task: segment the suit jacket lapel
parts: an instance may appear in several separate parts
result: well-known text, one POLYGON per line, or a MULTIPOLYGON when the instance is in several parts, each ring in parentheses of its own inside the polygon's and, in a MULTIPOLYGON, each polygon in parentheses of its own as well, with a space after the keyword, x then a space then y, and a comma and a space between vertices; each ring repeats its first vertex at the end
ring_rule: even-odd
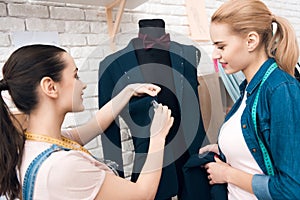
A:
MULTIPOLYGON (((120 51, 119 59, 118 60, 120 68, 123 71, 124 75, 122 79, 122 83, 125 84, 135 83, 140 82, 145 82, 136 57, 135 51, 132 40, 131 40, 127 47, 120 51), (126 56, 122 55, 126 54, 126 56)), ((173 70, 173 76, 176 94, 177 97, 180 104, 182 103, 183 94, 184 70, 184 55, 183 48, 175 42, 171 42, 170 45, 170 57, 173 70)))
POLYGON ((175 87, 176 95, 180 104, 182 103, 183 93, 183 83, 184 75, 183 77, 184 69, 184 61, 183 48, 175 43, 176 42, 171 42, 170 45, 170 55, 172 67, 174 69, 173 72, 173 78, 175 87))
POLYGON ((127 47, 121 51, 120 52, 120 59, 118 60, 120 68, 120 70, 122 70, 124 74, 122 80, 125 81, 126 84, 135 83, 139 82, 137 83, 145 82, 141 71, 139 66, 132 40, 131 40, 127 47), (127 54, 126 55, 126 56, 123 55, 127 54))

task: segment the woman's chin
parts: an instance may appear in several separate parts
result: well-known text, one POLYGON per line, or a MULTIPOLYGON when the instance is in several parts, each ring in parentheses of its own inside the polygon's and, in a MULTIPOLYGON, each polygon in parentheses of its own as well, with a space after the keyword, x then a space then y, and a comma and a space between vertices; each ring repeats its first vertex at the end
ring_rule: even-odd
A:
POLYGON ((238 72, 238 71, 228 68, 224 68, 225 73, 228 74, 232 74, 238 72))
POLYGON ((72 112, 80 112, 84 111, 84 106, 82 105, 80 106, 79 106, 75 108, 73 108, 72 112))

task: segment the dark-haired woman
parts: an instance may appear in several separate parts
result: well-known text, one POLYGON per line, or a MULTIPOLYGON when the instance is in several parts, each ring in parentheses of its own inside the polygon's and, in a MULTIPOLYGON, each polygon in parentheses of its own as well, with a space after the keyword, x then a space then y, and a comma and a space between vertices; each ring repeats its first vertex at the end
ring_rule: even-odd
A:
POLYGON ((148 156, 141 175, 135 184, 115 175, 109 167, 98 161, 82 146, 105 130, 127 103, 132 96, 147 95, 155 96, 161 89, 153 84, 135 84, 129 85, 98 111, 92 119, 82 126, 62 132, 61 127, 67 112, 78 112, 84 110, 82 94, 86 86, 78 77, 78 70, 71 56, 64 50, 58 47, 49 45, 29 45, 16 50, 9 58, 3 68, 3 78, 0 82, 0 91, 7 90, 17 108, 28 116, 28 125, 25 133, 18 127, 13 125, 9 108, 0 96, 0 121, 1 125, 0 134, 1 143, 0 148, 0 195, 5 195, 10 199, 20 198, 22 193, 22 200, 37 199, 64 199, 99 199, 103 200, 126 199, 130 200, 153 199, 157 189, 161 173, 165 138, 173 122, 170 110, 165 106, 160 105, 155 109, 153 121, 151 125, 151 139, 148 156))

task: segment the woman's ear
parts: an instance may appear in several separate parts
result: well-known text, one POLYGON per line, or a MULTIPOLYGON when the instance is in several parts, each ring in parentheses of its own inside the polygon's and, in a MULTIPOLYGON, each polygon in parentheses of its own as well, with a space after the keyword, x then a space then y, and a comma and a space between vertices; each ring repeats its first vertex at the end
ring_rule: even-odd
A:
POLYGON ((43 77, 40 82, 40 85, 41 89, 45 95, 46 95, 52 98, 56 98, 58 95, 57 84, 49 77, 43 77))
POLYGON ((247 37, 247 39, 248 51, 251 52, 253 51, 258 47, 259 43, 259 36, 257 32, 256 32, 253 31, 249 33, 247 37))

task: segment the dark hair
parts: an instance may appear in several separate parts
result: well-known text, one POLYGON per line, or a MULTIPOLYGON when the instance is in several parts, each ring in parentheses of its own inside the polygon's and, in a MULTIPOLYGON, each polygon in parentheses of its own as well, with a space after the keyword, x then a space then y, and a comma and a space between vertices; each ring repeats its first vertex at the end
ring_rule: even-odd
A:
MULTIPOLYGON (((62 71, 65 67, 65 63, 61 58, 62 53, 66 51, 56 46, 37 44, 39 45, 31 45, 22 47, 13 52, 3 67, 3 79, 1 83, 0 91, 7 89, 16 107, 25 114, 29 114, 36 106, 38 102, 37 91, 36 89, 40 81, 44 77, 51 77, 55 82, 61 81, 62 71)), ((20 168, 22 157, 25 139, 22 128, 13 123, 15 118, 10 112, 8 107, 4 101, 2 95, 0 95, 0 123, 1 127, 0 132, 0 138, 1 142, 0 149, 0 196, 3 195, 10 199, 14 199, 20 197, 21 187, 17 174, 17 167, 20 168)))
POLYGON ((247 34, 251 31, 256 31, 260 35, 261 39, 260 44, 265 46, 265 51, 269 57, 274 57, 280 68, 292 75, 294 75, 294 69, 299 57, 299 49, 296 35, 294 30, 290 23, 285 19, 281 17, 273 15, 271 12, 263 2, 259 0, 230 0, 223 4, 211 17, 211 23, 224 23, 229 24, 234 32, 240 34, 247 34), (273 25, 278 25, 275 34, 272 32, 274 28, 273 25))

